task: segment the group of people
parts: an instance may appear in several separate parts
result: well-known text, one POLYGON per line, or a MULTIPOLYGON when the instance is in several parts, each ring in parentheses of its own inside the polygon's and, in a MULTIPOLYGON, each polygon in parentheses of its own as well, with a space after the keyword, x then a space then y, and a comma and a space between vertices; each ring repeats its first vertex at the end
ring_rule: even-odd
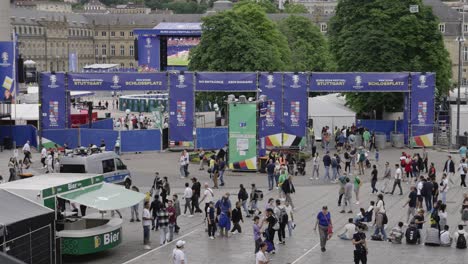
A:
POLYGON ((148 117, 144 116, 144 114, 140 112, 138 115, 133 114, 128 114, 123 117, 120 117, 116 119, 114 119, 114 127, 118 129, 123 128, 127 130, 147 129, 150 128, 154 127, 154 121, 148 117))

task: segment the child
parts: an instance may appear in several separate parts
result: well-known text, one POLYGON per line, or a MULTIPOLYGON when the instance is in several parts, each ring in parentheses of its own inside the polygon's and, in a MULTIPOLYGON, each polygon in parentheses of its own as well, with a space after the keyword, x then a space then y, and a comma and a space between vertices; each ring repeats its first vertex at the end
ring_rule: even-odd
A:
POLYGON ((214 239, 216 230, 215 216, 216 216, 214 205, 214 204, 212 201, 209 203, 209 207, 207 209, 207 217, 208 231, 208 235, 210 239, 214 239))
MULTIPOLYGON (((181 212, 180 203, 178 199, 178 195, 174 194, 173 197, 173 201, 174 205, 173 205, 175 209, 176 213, 176 219, 180 216, 181 212)), ((180 228, 177 224, 177 219, 176 221, 174 231, 176 234, 179 233, 180 228)))
POLYGON ((399 222, 397 226, 394 227, 391 231, 389 235, 388 241, 394 244, 400 244, 402 243, 403 229, 402 231, 403 223, 404 222, 399 222))

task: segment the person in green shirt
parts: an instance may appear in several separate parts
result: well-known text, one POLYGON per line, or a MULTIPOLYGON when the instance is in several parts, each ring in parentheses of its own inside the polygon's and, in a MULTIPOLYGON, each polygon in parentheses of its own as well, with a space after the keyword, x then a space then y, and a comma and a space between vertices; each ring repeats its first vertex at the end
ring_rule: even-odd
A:
POLYGON ((282 168, 280 172, 280 175, 278 180, 279 194, 280 199, 284 198, 284 194, 282 190, 282 186, 284 182, 285 182, 288 177, 288 174, 285 168, 282 168))
POLYGON ((356 204, 359 205, 359 192, 361 185, 362 187, 362 182, 359 176, 357 174, 354 179, 354 190, 356 197, 356 204))
POLYGON ((371 136, 370 132, 366 129, 363 134, 364 146, 367 149, 369 147, 369 143, 371 136))

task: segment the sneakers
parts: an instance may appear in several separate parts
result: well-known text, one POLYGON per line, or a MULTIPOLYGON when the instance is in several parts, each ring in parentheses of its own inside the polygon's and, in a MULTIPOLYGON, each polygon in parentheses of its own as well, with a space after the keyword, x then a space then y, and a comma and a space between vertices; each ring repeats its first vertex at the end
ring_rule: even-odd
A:
POLYGON ((216 239, 212 236, 208 237, 213 240, 216 239))
POLYGON ((354 204, 359 205, 361 203, 358 201, 354 204))
POLYGON ((134 219, 131 219, 130 222, 134 222, 134 219))
POLYGON ((194 216, 193 214, 192 214, 187 216, 190 218, 194 216))
POLYGON ((237 234, 237 231, 233 231, 235 232, 229 232, 233 235, 237 234))
POLYGON ((352 214, 353 213, 351 209, 350 211, 347 212, 350 213, 352 214))
POLYGON ((148 245, 146 245, 145 244, 144 249, 149 250, 152 248, 148 245))
POLYGON ((345 210, 341 210, 343 211, 340 211, 340 213, 345 213, 345 210))
POLYGON ((135 220, 138 222, 141 222, 141 220, 139 219, 135 220))

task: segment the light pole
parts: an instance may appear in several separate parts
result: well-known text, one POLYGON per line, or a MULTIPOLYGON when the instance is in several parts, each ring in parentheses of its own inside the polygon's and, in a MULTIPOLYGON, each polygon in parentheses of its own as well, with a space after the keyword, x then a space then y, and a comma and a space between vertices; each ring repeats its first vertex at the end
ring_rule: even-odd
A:
POLYGON ((462 11, 462 18, 460 22, 460 35, 457 39, 457 40, 459 44, 459 55, 458 53, 459 58, 458 79, 457 103, 457 112, 456 133, 456 142, 457 146, 458 146, 460 142, 459 136, 460 138, 460 100, 461 92, 462 78, 463 60, 462 51, 464 44, 465 39, 464 38, 464 8, 462 11))

